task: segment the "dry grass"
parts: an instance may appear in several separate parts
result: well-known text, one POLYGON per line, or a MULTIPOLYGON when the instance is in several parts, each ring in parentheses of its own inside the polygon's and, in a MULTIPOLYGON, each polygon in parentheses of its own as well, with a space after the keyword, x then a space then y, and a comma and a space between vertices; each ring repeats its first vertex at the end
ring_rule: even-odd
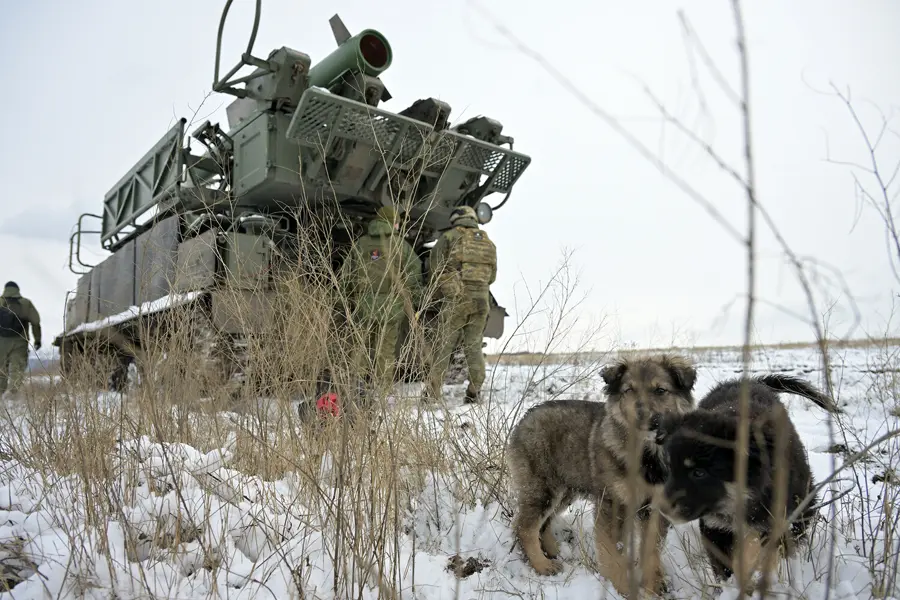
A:
MULTIPOLYGON (((201 305, 178 308, 142 328, 142 344, 124 394, 103 392, 115 360, 103 355, 79 358, 65 376, 35 379, 26 387, 23 400, 5 406, 0 447, 6 482, 22 478, 21 487, 48 493, 32 507, 58 511, 61 500, 70 504, 71 521, 52 524, 64 532, 70 546, 86 548, 78 565, 66 565, 67 585, 91 586, 101 575, 87 555, 100 555, 112 573, 134 572, 129 585, 159 595, 151 566, 187 553, 195 557, 182 574, 206 569, 209 577, 236 577, 244 587, 268 574, 241 579, 222 555, 232 510, 242 513, 246 526, 260 532, 272 554, 263 569, 286 569, 294 578, 287 591, 294 597, 309 597, 313 570, 302 561, 306 546, 320 548, 333 570, 329 592, 339 598, 360 597, 364 589, 377 588, 379 597, 396 598, 410 566, 401 553, 410 533, 410 520, 429 493, 436 495, 428 522, 446 529, 453 513, 494 501, 508 514, 504 454, 506 435, 517 416, 495 406, 490 396, 463 423, 455 418, 445 402, 424 404, 415 384, 398 387, 376 377, 370 359, 361 371, 355 360, 368 332, 343 288, 340 272, 332 270, 329 248, 301 238, 307 260, 279 281, 278 307, 248 340, 244 354, 223 357, 243 364, 244 380, 227 380, 202 360, 192 339, 207 316, 201 305), (341 399, 344 414, 340 419, 300 418, 297 403, 315 399, 325 370, 341 399), (172 505, 169 510, 145 508, 149 491, 172 505), (247 511, 247 502, 262 495, 268 512, 247 511), (304 531, 285 536, 283 520, 304 531), (369 377, 364 397, 359 394, 360 379, 369 377), (452 507, 445 506, 443 490, 451 490, 452 507), (120 540, 108 526, 118 522, 120 540), (114 550, 124 546, 124 558, 114 550)), ((427 372, 442 335, 414 317, 400 359, 427 372)), ((565 305, 572 300, 575 283, 555 276, 542 298, 565 305)), ((227 297, 234 318, 257 318, 245 296, 237 293, 227 297)), ((586 363, 573 374, 573 382, 594 372, 600 363, 586 363)), ((547 374, 534 368, 523 388, 530 389, 547 374)), ((564 332, 567 313, 561 311, 556 328, 564 332)), ((253 561, 259 552, 242 547, 242 554, 253 561)), ((29 512, 25 505, 12 500, 7 507, 29 512)))
MULTIPOLYGON (((232 577, 242 589, 282 571, 293 573, 291 597, 358 597, 366 590, 382 599, 408 595, 410 576, 417 586, 430 583, 410 575, 409 542, 421 536, 415 524, 425 522, 430 529, 455 536, 454 521, 478 507, 497 506, 496 516, 507 528, 513 505, 506 489, 505 436, 538 390, 546 390, 544 398, 569 397, 579 380, 590 379, 612 354, 577 352, 578 361, 556 360, 553 352, 533 352, 542 359, 520 366, 522 397, 503 407, 491 399, 461 419, 452 411, 423 406, 414 386, 377 386, 357 418, 320 421, 299 419, 297 400, 314 396, 318 373, 327 366, 344 399, 355 398, 355 371, 347 360, 356 342, 353 320, 336 320, 324 290, 296 288, 287 293, 279 325, 268 332, 269 345, 252 344, 247 364, 273 376, 272 385, 261 398, 248 388, 236 395, 223 384, 200 376, 179 336, 171 336, 146 353, 155 366, 152 379, 134 381, 125 395, 96 393, 105 383, 104 373, 87 364, 66 378, 34 380, 23 403, 7 406, 2 421, 4 443, 0 449, 6 481, 27 476, 33 488, 47 491, 36 507, 60 502, 59 490, 66 489, 72 521, 53 524, 64 532, 72 547, 84 546, 110 563, 112 571, 137 570, 130 585, 160 595, 153 565, 182 561, 185 573, 203 571, 209 579, 232 577), (241 553, 261 564, 249 579, 225 557, 229 539, 243 539, 224 530, 234 523, 229 511, 237 511, 261 541, 241 543, 241 553), (311 555, 320 548, 333 569, 328 590, 310 591, 318 572, 300 557, 311 555), (170 511, 141 509, 147 489, 174 506, 170 511), (203 460, 190 459, 181 443, 209 455, 203 460), (326 354, 312 339, 333 339, 326 354), (107 525, 121 523, 121 543, 107 525), (120 543, 127 549, 125 559, 113 550, 120 543), (568 388, 556 385, 564 373, 568 388)), ((843 532, 865 545, 863 553, 882 591, 895 585, 897 498, 870 499, 867 462, 850 467, 859 490, 838 503, 837 513, 843 532)), ((892 364, 891 343, 872 356, 872 402, 894 407, 899 400, 892 370, 875 367, 892 364)), ((593 565, 589 517, 576 508, 567 519, 584 565, 593 565)), ((686 571, 671 575, 684 586, 708 579, 702 551, 690 539, 682 541, 685 555, 691 557, 686 571)), ((88 560, 69 557, 70 584, 92 589, 99 575, 88 560)), ((888 468, 900 468, 892 441, 874 457, 888 468)), ((867 442, 848 425, 840 428, 849 448, 858 449, 867 442)), ((549 302, 574 296, 562 286, 549 302)), ((505 594, 518 593, 515 581, 502 587, 505 594)), ((503 387, 508 383, 489 379, 486 386, 503 387)), ((459 560, 481 560, 461 551, 459 560)), ((10 573, 27 575, 27 566, 10 573)), ((816 538, 828 537, 823 525, 816 538)), ((828 568, 819 558, 818 573, 828 568)))
MULTIPOLYGON (((446 404, 424 404, 417 385, 397 386, 374 378, 363 398, 358 393, 359 376, 375 376, 371 360, 361 372, 353 361, 367 333, 330 262, 330 250, 308 240, 298 240, 307 253, 304 264, 279 280, 278 307, 237 357, 249 376, 228 382, 203 364, 189 338, 206 314, 196 307, 180 309, 145 331, 145 343, 125 395, 102 393, 113 361, 84 361, 65 377, 33 379, 22 402, 4 407, 0 456, 5 482, 35 491, 32 501, 10 501, 8 507, 28 513, 39 508, 72 517, 52 524, 72 548, 86 549, 66 558, 67 589, 102 587, 102 568, 87 557, 98 555, 119 578, 129 573, 128 586, 145 594, 176 594, 175 582, 161 590, 154 565, 181 564, 181 576, 233 580, 241 591, 291 575, 282 593, 290 597, 400 597, 429 581, 417 578, 409 547, 460 534, 456 520, 481 509, 508 529, 514 503, 507 489, 505 442, 511 428, 533 400, 572 397, 616 353, 592 351, 603 325, 591 331, 571 353, 557 351, 579 322, 579 283, 568 255, 545 287, 528 297, 529 306, 512 329, 512 336, 532 344, 532 353, 492 356, 488 365, 515 365, 521 395, 500 406, 488 390, 485 403, 461 417, 446 404), (299 418, 298 402, 315 398, 326 369, 348 412, 340 419, 299 418), (255 566, 250 577, 227 557, 230 544, 255 566), (323 565, 308 562, 319 555, 330 570, 328 589, 312 589, 323 565), (537 339, 519 333, 538 329, 549 333, 537 339), (243 533, 234 533, 238 514, 243 533)), ((864 541, 866 559, 880 590, 891 590, 896 582, 897 498, 870 502, 864 462, 852 466, 858 493, 839 502, 839 520, 846 534, 864 541)), ((400 361, 427 369, 437 339, 415 318, 400 361)), ((578 562, 593 569, 590 523, 577 506, 567 517, 578 562)), ((709 580, 701 549, 682 539, 686 570, 670 575, 684 587, 709 580)), ((893 407, 899 404, 891 369, 873 369, 873 401, 893 407)), ((35 557, 9 546, 18 566, 7 579, 25 578, 35 557)), ((226 296, 235 319, 256 317, 244 295, 226 296)), ((689 355, 714 357, 737 348, 678 348, 689 355)), ((840 428, 848 449, 867 443, 848 426, 840 428)), ((495 368, 485 385, 486 390, 508 387, 495 368)), ((481 558, 465 555, 459 538, 452 542, 457 563, 481 558)), ((892 342, 885 339, 879 364, 890 364, 892 342)), ((500 586, 507 596, 520 593, 514 580, 500 586)), ((894 445, 884 460, 886 472, 894 467, 894 445)), ((833 352, 862 345, 854 342, 830 345, 833 352)), ((421 550, 448 552, 447 543, 421 550)), ((193 596, 215 595, 211 589, 193 596)), ((653 352, 624 349, 618 353, 653 352)))

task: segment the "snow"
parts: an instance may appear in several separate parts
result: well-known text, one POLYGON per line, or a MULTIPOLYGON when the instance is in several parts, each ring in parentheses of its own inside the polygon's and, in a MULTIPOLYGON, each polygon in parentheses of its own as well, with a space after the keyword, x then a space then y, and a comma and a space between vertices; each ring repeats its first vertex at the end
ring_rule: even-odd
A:
MULTIPOLYGON (((162 444, 142 436, 119 441, 112 453, 109 481, 87 485, 78 477, 0 455, 0 564, 16 570, 24 580, 0 598, 299 598, 390 597, 375 583, 379 559, 384 559, 385 580, 401 597, 425 600, 492 598, 619 598, 593 568, 591 504, 577 501, 553 526, 566 568, 559 576, 539 577, 528 567, 513 540, 504 489, 467 493, 460 484, 471 479, 434 471, 417 488, 414 475, 405 483, 414 491, 410 503, 399 508, 401 525, 380 555, 362 547, 357 556, 337 555, 337 509, 322 499, 339 495, 334 456, 322 456, 318 475, 322 498, 312 496, 303 481, 310 473, 290 473, 273 482, 238 470, 234 443, 205 452, 185 444, 162 444), (345 582, 351 589, 333 592, 335 576, 371 558, 368 581, 345 582), (476 567, 463 579, 448 570, 448 563, 456 556, 476 567), (116 511, 97 523, 98 507, 116 499, 116 511)), ((850 599, 871 597, 897 540, 895 530, 886 544, 883 505, 896 501, 896 492, 888 482, 871 483, 873 476, 886 473, 900 453, 894 440, 839 476, 831 492, 853 491, 820 511, 827 522, 814 537, 810 547, 783 565, 775 590, 788 597, 850 599)), ((844 443, 852 454, 900 423, 891 413, 896 405, 896 347, 832 350, 836 398, 845 411, 832 436, 827 414, 801 397, 782 396, 805 443, 817 482, 829 476, 846 455, 829 453, 835 443, 844 443)), ((492 401, 480 406, 462 405, 460 388, 450 385, 451 407, 446 410, 426 408, 397 396, 392 412, 439 429, 453 426, 457 450, 477 463, 479 455, 489 456, 502 441, 487 424, 512 425, 530 405, 556 397, 603 400, 596 363, 495 367, 488 377, 492 401)), ((704 598, 714 591, 712 575, 701 552, 695 524, 672 528, 662 556, 672 598, 704 598)), ((808 349, 760 351, 754 355, 754 370, 797 374, 823 387, 818 355, 808 349)), ((713 385, 742 371, 738 352, 698 354, 698 399, 713 385)), ((377 529, 382 516, 357 524, 360 541, 377 529)), ((122 398, 103 394, 98 411, 113 410, 122 398)), ((732 581, 724 584, 720 598, 729 600, 741 597, 732 581)), ((485 458, 480 476, 490 480, 492 460, 485 458)), ((900 597, 896 583, 880 597, 900 597)))
POLYGON ((85 332, 91 332, 124 322, 135 317, 149 315, 171 307, 182 305, 190 302, 203 293, 194 291, 186 293, 167 295, 154 300, 143 303, 139 306, 132 306, 122 312, 97 320, 81 324, 68 332, 68 335, 85 332))

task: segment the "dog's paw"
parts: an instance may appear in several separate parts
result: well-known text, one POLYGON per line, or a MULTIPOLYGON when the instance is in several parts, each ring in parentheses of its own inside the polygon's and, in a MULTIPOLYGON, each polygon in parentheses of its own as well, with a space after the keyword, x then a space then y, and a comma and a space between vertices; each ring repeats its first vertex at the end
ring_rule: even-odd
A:
POLYGON ((559 542, 551 535, 545 535, 542 538, 542 549, 545 555, 551 560, 558 558, 560 551, 559 542))
POLYGON ((772 581, 768 581, 768 586, 764 586, 762 578, 758 573, 754 578, 745 585, 744 594, 747 598, 752 598, 757 592, 763 598, 772 594, 772 581))
POLYGON ((660 570, 652 577, 645 577, 641 586, 646 595, 653 597, 666 597, 669 593, 669 587, 665 579, 665 574, 660 570))
POLYGON ((657 596, 662 597, 666 597, 670 594, 670 589, 668 584, 665 580, 661 574, 655 585, 651 591, 657 596))
POLYGON ((538 564, 534 564, 533 567, 538 574, 544 576, 550 576, 558 574, 562 572, 564 568, 564 564, 561 560, 555 559, 548 559, 538 564))

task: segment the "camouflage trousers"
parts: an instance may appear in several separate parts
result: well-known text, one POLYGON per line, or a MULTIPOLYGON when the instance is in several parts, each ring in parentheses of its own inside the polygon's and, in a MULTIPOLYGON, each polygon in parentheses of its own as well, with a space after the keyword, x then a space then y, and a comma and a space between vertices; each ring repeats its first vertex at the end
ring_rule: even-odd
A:
POLYGON ((441 310, 434 361, 431 376, 431 390, 435 398, 440 398, 440 391, 452 356, 461 340, 468 368, 469 390, 475 394, 479 393, 486 377, 484 355, 482 350, 485 327, 490 308, 488 291, 471 294, 457 301, 445 300, 446 304, 441 310))
POLYGON ((403 311, 391 310, 386 310, 371 314, 364 314, 357 318, 357 323, 364 338, 361 343, 354 344, 353 364, 357 374, 362 378, 369 373, 373 375, 371 379, 375 382, 389 385, 393 383, 394 370, 397 359, 396 349, 402 324, 405 317, 403 311))
POLYGON ((18 391, 24 378, 28 360, 28 341, 21 337, 0 337, 0 394, 7 391, 14 392, 18 391))

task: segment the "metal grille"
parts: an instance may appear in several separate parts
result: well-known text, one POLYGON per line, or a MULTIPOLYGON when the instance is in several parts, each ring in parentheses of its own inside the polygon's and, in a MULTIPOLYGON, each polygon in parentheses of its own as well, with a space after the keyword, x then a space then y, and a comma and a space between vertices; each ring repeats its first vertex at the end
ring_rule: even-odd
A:
POLYGON ((441 172, 451 160, 455 154, 460 142, 459 139, 453 136, 439 134, 432 137, 429 141, 427 153, 425 157, 425 170, 441 172))
POLYGON ((500 171, 491 186, 491 191, 505 192, 509 190, 530 162, 530 159, 522 155, 514 154, 500 167, 500 171))
POLYGON ((431 125, 320 90, 310 87, 304 94, 286 132, 288 138, 296 140, 299 145, 323 149, 332 136, 372 145, 389 161, 405 163, 417 158, 422 158, 427 172, 440 175, 447 169, 478 173, 488 178, 499 169, 488 191, 507 193, 530 162, 529 156, 449 130, 434 133, 431 125))
POLYGON ((504 153, 502 149, 476 146, 468 142, 459 158, 459 163, 464 166, 477 170, 485 174, 491 173, 497 166, 504 157, 504 153))
POLYGON ((320 147, 327 142, 330 131, 329 125, 334 122, 340 111, 340 107, 324 101, 318 97, 314 96, 303 98, 307 101, 297 109, 290 123, 286 134, 288 138, 296 139, 301 145, 320 147))
POLYGON ((294 139, 301 145, 321 148, 328 140, 329 136, 335 136, 372 145, 390 159, 406 162, 416 157, 420 152, 424 142, 432 128, 424 123, 316 89, 311 87, 305 92, 286 132, 287 137, 294 139))
POLYGON ((451 166, 470 172, 476 172, 484 176, 490 177, 495 171, 499 171, 489 187, 488 192, 507 192, 512 186, 530 162, 530 158, 514 151, 450 131, 440 133, 449 143, 444 146, 450 149, 446 153, 447 157, 456 156, 451 166))

